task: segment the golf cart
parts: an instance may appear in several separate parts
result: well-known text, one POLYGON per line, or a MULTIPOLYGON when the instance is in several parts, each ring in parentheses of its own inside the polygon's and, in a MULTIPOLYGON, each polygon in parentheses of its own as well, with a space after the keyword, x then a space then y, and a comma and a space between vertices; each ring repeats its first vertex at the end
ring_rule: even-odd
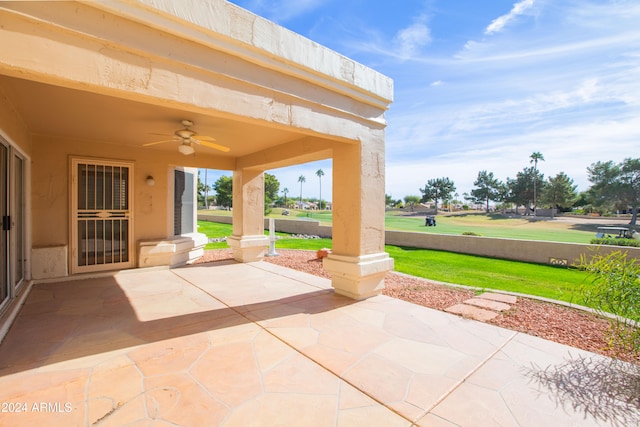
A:
POLYGON ((634 231, 628 227, 622 227, 605 226, 601 227, 598 227, 596 237, 599 238, 624 238, 629 239, 633 238, 634 231))

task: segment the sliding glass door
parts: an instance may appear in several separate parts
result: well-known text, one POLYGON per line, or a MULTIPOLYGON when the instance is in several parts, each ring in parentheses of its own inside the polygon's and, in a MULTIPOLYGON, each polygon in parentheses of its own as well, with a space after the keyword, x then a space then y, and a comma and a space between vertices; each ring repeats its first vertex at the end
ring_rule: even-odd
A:
POLYGON ((10 230, 9 201, 8 171, 9 167, 8 156, 9 148, 0 141, 0 214, 2 217, 2 231, 0 234, 0 279, 3 281, 0 289, 0 308, 6 306, 11 296, 11 282, 9 276, 9 234, 10 230))
POLYGON ((2 229, 0 233, 0 311, 7 307, 10 300, 17 295, 25 280, 26 269, 25 242, 26 237, 25 226, 25 161, 23 156, 10 146, 7 142, 0 138, 0 213, 2 229))

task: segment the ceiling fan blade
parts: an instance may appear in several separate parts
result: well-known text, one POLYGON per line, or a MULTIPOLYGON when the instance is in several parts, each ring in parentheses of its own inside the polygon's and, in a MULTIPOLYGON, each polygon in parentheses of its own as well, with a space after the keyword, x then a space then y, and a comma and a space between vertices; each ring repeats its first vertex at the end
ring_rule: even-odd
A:
POLYGON ((169 140, 165 140, 148 143, 141 145, 144 146, 151 146, 168 142, 170 142, 179 141, 176 139, 167 139, 169 140))
POLYGON ((202 135, 192 135, 191 138, 201 141, 207 141, 212 142, 216 141, 216 139, 210 136, 202 135))
POLYGON ((203 141, 197 139, 193 137, 192 136, 192 140, 198 144, 214 149, 224 152, 229 152, 230 148, 217 144, 211 142, 203 141))

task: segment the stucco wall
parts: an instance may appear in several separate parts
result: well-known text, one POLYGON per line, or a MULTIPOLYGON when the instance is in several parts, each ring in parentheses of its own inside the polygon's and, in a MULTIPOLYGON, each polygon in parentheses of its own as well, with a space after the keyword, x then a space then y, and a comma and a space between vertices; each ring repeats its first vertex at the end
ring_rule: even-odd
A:
MULTIPOLYGON (((640 259, 640 248, 605 246, 600 247, 586 244, 507 239, 473 236, 451 235, 397 231, 385 230, 385 244, 439 250, 497 258, 544 264, 554 263, 562 265, 564 261, 569 265, 579 260, 582 254, 588 255, 593 253, 597 250, 601 253, 608 253, 612 251, 621 249, 628 252, 631 257, 640 259)), ((318 221, 309 220, 275 219, 276 231, 290 233, 317 235, 324 237, 331 237, 333 229, 329 226, 321 226, 318 221)), ((199 214, 197 219, 202 220, 231 224, 231 217, 199 214)), ((268 220, 265 218, 265 229, 268 229, 268 220)))
POLYGON ((134 149, 112 144, 89 143, 85 141, 68 141, 50 137, 35 136, 33 142, 35 149, 32 158, 32 213, 33 247, 64 245, 69 244, 70 174, 70 157, 131 161, 135 158, 132 183, 133 199, 134 241, 163 238, 171 234, 171 224, 168 206, 173 204, 168 198, 172 167, 167 165, 165 154, 149 150, 134 149), (154 176, 155 186, 149 187, 145 182, 148 175, 154 176))
POLYGON ((386 244, 448 251, 496 258, 522 261, 545 264, 561 264, 565 262, 569 265, 579 261, 581 254, 588 256, 597 250, 601 253, 608 253, 614 250, 621 249, 627 251, 632 257, 640 259, 640 248, 605 246, 601 247, 585 244, 494 238, 475 236, 451 235, 424 233, 416 233, 387 230, 386 235, 386 244))
POLYGON ((11 143, 17 145, 23 153, 28 156, 32 153, 31 138, 29 132, 23 120, 16 111, 12 101, 5 93, 2 87, 0 85, 0 134, 11 143))

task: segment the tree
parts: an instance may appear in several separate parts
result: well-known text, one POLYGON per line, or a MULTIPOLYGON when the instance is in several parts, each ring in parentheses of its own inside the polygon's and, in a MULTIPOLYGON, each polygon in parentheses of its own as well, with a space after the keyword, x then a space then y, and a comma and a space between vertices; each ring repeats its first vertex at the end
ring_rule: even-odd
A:
POLYGON ((324 173, 322 169, 318 169, 316 172, 317 177, 318 175, 319 181, 319 209, 322 209, 322 205, 321 188, 321 180, 323 175, 324 177, 324 173))
POLYGON ((579 192, 578 196, 574 202, 573 207, 579 208, 584 212, 592 212, 593 207, 592 205, 593 197, 591 191, 583 191, 579 192))
POLYGON ((393 199, 392 195, 386 194, 385 195, 385 206, 389 207, 394 205, 395 203, 394 199, 393 199))
POLYGON ((209 206, 210 198, 208 194, 212 189, 212 187, 208 185, 204 185, 204 189, 205 195, 204 199, 205 205, 205 209, 209 209, 209 206))
POLYGON ((578 196, 576 189, 578 185, 574 185, 574 181, 561 171, 554 177, 549 177, 548 182, 541 196, 542 201, 551 205, 552 219, 554 216, 554 208, 566 208, 572 206, 578 196))
POLYGON ((630 223, 632 225, 636 225, 640 196, 640 158, 627 158, 619 164, 615 164, 611 161, 594 163, 587 168, 589 181, 593 184, 588 191, 593 197, 593 201, 596 206, 616 206, 623 209, 631 208, 632 216, 630 223))
POLYGON ((211 189, 209 185, 208 186, 208 181, 207 177, 208 173, 208 169, 205 169, 205 173, 204 192, 205 193, 204 195, 205 209, 208 209, 208 191, 211 189))
POLYGON ((533 211, 535 217, 535 212, 537 205, 537 174, 538 170, 537 169, 538 161, 544 161, 543 155, 539 152, 535 152, 530 155, 530 163, 534 164, 533 190, 533 211))
POLYGON ((421 201, 426 202, 433 200, 435 204, 435 212, 437 215, 438 204, 438 200, 445 200, 449 199, 451 194, 455 192, 456 188, 453 181, 446 177, 434 179, 428 180, 424 188, 419 190, 424 194, 421 201))
POLYGON ((514 179, 507 178, 508 195, 505 201, 506 201, 516 204, 516 212, 518 206, 525 206, 528 213, 534 209, 536 205, 532 205, 534 196, 534 182, 537 189, 542 189, 544 186, 544 175, 536 173, 533 167, 528 168, 524 168, 523 171, 517 173, 516 178, 514 179))
POLYGON ((298 181, 300 184, 300 208, 302 208, 302 185, 305 181, 306 183, 306 179, 304 175, 300 175, 298 179, 298 181))
POLYGON ((201 181, 200 176, 200 170, 198 170, 197 177, 197 198, 198 206, 201 206, 205 204, 205 184, 201 181))
POLYGON ((413 210, 414 206, 420 202, 420 197, 418 196, 412 195, 408 195, 404 197, 405 206, 409 206, 412 212, 413 212, 413 210))
POLYGON ((213 188, 216 193, 216 198, 219 205, 226 207, 232 207, 233 196, 232 191, 232 178, 228 176, 222 176, 213 184, 213 188))
POLYGON ((288 205, 287 204, 287 195, 289 191, 288 188, 285 187, 283 190, 284 198, 284 203, 285 209, 288 205))
POLYGON ((488 172, 483 170, 478 173, 478 178, 473 182, 476 187, 470 191, 475 203, 485 203, 487 214, 489 211, 489 202, 499 200, 500 198, 503 185, 499 180, 495 178, 493 172, 488 172))
POLYGON ((269 213, 271 209, 271 204, 277 199, 279 190, 280 184, 276 177, 273 175, 268 173, 264 173, 264 210, 265 214, 269 213))
POLYGON ((622 197, 623 201, 631 207, 632 213, 631 225, 635 225, 637 221, 637 217, 640 195, 640 158, 633 159, 631 158, 626 158, 621 165, 621 183, 623 196, 622 197))

